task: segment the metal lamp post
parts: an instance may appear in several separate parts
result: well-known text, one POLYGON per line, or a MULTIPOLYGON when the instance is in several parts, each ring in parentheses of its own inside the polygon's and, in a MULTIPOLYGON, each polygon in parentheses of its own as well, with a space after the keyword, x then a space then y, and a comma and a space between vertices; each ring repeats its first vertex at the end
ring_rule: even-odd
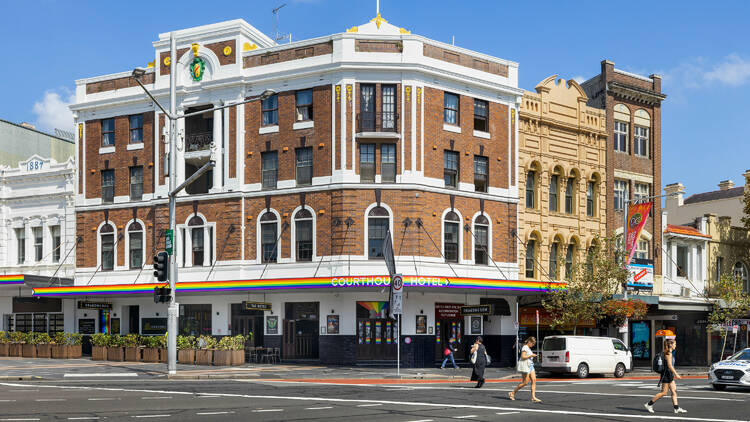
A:
MULTIPOLYGON (((169 166, 169 231, 173 234, 176 227, 176 197, 179 192, 209 170, 215 166, 215 157, 212 156, 208 163, 203 166, 177 187, 177 161, 174 157, 177 143, 176 130, 176 120, 208 112, 266 99, 277 92, 270 89, 264 91, 261 95, 242 101, 187 114, 177 115, 176 98, 176 39, 173 31, 170 35, 170 109, 168 113, 139 80, 146 72, 141 68, 133 69, 132 76, 150 98, 169 119, 169 147, 167 151, 169 166)), ((169 263, 169 278, 170 296, 168 308, 167 344, 168 350, 168 372, 170 376, 176 374, 176 360, 177 355, 176 344, 178 317, 178 305, 176 301, 176 285, 178 277, 177 259, 176 255, 179 248, 173 246, 173 252, 170 256, 169 263)))

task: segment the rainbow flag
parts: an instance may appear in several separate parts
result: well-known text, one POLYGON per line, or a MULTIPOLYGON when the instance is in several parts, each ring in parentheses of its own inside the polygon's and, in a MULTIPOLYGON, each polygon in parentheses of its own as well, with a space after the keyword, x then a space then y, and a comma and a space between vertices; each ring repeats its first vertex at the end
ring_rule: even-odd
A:
POLYGON ((0 275, 0 285, 13 285, 24 284, 24 275, 0 275))

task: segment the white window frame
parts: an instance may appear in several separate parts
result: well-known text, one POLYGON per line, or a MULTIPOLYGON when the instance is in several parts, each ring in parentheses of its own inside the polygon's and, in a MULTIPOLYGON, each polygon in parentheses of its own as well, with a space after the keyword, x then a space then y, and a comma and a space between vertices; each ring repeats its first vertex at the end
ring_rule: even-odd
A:
POLYGON ((733 275, 740 278, 743 283, 743 290, 747 293, 750 289, 750 276, 748 273, 748 269, 745 263, 741 261, 737 261, 732 267, 733 275), (738 273, 738 264, 740 266, 740 270, 738 273))
POLYGON ((110 224, 113 228, 113 266, 112 271, 118 270, 117 261, 117 256, 118 240, 117 228, 115 224, 111 221, 102 221, 97 228, 96 234, 97 236, 97 268, 101 268, 102 264, 101 255, 102 244, 101 235, 101 228, 106 224, 110 224))
MULTIPOLYGON (((303 206, 298 206, 292 211, 291 228, 291 260, 297 263, 296 250, 296 214, 303 209, 303 206)), ((304 208, 310 212, 312 216, 312 261, 317 260, 317 244, 316 225, 317 221, 315 210, 307 204, 304 208)), ((299 261, 302 262, 311 262, 309 261, 299 261)))
POLYGON ((629 184, 627 180, 615 179, 613 185, 613 195, 614 207, 615 211, 623 211, 625 207, 625 201, 629 196, 629 184), (619 208, 618 206, 617 193, 620 192, 619 208), (617 189, 621 187, 624 189, 617 189))
POLYGON ((628 153, 629 135, 629 122, 618 120, 614 120, 613 137, 614 141, 618 144, 613 145, 615 153, 616 152, 628 153), (617 139, 620 137, 624 137, 624 151, 621 146, 622 139, 617 139), (617 127, 624 124, 624 131, 620 128, 617 127))
POLYGON ((633 150, 635 155, 643 157, 649 157, 650 135, 650 131, 648 127, 643 126, 639 125, 634 125, 634 146, 633 150), (643 151, 639 146, 640 140, 644 142, 643 151))
MULTIPOLYGON (((270 209, 263 209, 258 215, 256 219, 256 263, 266 265, 262 258, 261 219, 265 214, 269 212, 275 215, 276 219, 276 232, 277 238, 281 233, 281 214, 276 210, 272 208, 270 209)), ((279 239, 279 242, 277 246, 277 259, 275 263, 273 261, 267 264, 277 264, 287 260, 282 258, 282 239, 279 239)))
MULTIPOLYGON (((378 203, 372 203, 365 209, 364 216, 365 223, 364 226, 364 234, 363 255, 364 259, 369 259, 369 212, 374 208, 378 206, 378 203)), ((394 214, 392 209, 386 204, 381 202, 379 206, 387 210, 388 212, 389 226, 389 230, 391 234, 392 243, 394 241, 393 236, 394 236, 393 225, 393 218, 394 214)), ((394 250, 394 255, 398 252, 394 250)))
POLYGON ((125 235, 125 263, 128 269, 130 269, 130 226, 135 222, 139 223, 142 228, 141 233, 142 241, 141 245, 143 250, 142 255, 142 268, 146 268, 147 256, 146 251, 148 250, 146 246, 146 226, 142 220, 135 218, 137 219, 131 219, 127 224, 124 231, 125 235))
MULTIPOLYGON (((464 218, 460 211, 457 209, 446 208, 442 213, 441 218, 441 223, 440 227, 441 235, 441 252, 443 257, 445 257, 445 225, 446 221, 445 218, 448 213, 452 211, 456 213, 459 219, 458 223, 458 255, 457 264, 462 264, 467 262, 463 258, 464 253, 463 249, 464 241, 464 235, 463 224, 464 218)), ((472 263, 473 261, 473 251, 472 253, 472 263)), ((443 259, 444 262, 449 262, 444 259, 443 259)))
MULTIPOLYGON (((492 242, 492 219, 489 214, 480 212, 476 212, 472 218, 472 232, 476 234, 476 220, 480 215, 484 215, 488 222, 487 226, 488 232, 487 234, 488 238, 487 253, 488 259, 487 265, 489 265, 492 260, 493 243, 492 242)), ((476 264, 475 243, 476 241, 475 236, 471 236, 471 262, 477 265, 486 265, 484 264, 476 264)))
POLYGON ((650 197, 650 185, 648 184, 635 182, 633 186, 634 190, 633 195, 633 200, 636 201, 650 197))
MULTIPOLYGON (((204 267, 209 267, 214 263, 209 261, 209 257, 213 257, 214 261, 218 260, 216 252, 217 245, 216 242, 217 231, 215 222, 209 222, 206 217, 201 212, 189 214, 182 224, 176 225, 178 241, 174 245, 175 248, 185 246, 183 260, 184 264, 183 268, 193 267, 192 257, 192 233, 191 229, 201 227, 203 227, 204 233, 204 267), (188 223, 195 215, 203 220, 203 226, 189 226, 188 223), (212 228, 211 238, 209 238, 208 227, 212 228), (213 249, 210 248, 211 243, 213 243, 213 249)), ((181 254, 183 249, 179 249, 181 254)))

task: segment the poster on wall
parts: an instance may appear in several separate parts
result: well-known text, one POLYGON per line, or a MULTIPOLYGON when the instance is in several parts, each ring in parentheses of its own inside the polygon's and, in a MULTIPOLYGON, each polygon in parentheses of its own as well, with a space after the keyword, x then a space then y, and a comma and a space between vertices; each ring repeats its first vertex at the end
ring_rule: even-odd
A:
POLYGON ((167 318, 142 318, 141 323, 141 334, 146 335, 162 335, 166 333, 167 329, 167 318))
POLYGON ((270 335, 274 335, 278 334, 278 316, 267 316, 266 319, 266 333, 270 335))
POLYGON ((95 319, 78 319, 78 333, 85 335, 90 335, 95 334, 95 319))
POLYGON ((416 315, 416 334, 426 334, 427 332, 427 316, 425 315, 416 315))
POLYGON ((634 359, 650 359, 650 329, 648 321, 631 322, 632 339, 631 344, 632 355, 634 359))
POLYGON ((120 322, 120 318, 112 318, 110 323, 111 329, 110 328, 111 334, 120 334, 121 329, 120 322))
POLYGON ((326 329, 327 334, 339 334, 339 315, 328 315, 327 318, 327 325, 326 323, 327 331, 326 329))
POLYGON ((472 315, 470 324, 471 330, 471 334, 474 335, 480 335, 482 331, 482 317, 480 316, 473 316, 472 315))

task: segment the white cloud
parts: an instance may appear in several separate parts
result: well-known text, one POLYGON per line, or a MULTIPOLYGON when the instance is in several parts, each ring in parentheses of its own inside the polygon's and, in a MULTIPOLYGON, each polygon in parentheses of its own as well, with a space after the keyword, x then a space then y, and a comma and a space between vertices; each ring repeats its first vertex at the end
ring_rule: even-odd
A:
POLYGON ((44 93, 44 97, 39 101, 35 102, 33 108, 33 112, 37 117, 35 123, 38 129, 52 133, 51 132, 56 128, 68 131, 72 131, 74 127, 73 115, 68 106, 74 102, 74 95, 68 88, 60 88, 57 93, 55 90, 49 90, 44 93))
POLYGON ((713 67, 713 69, 704 73, 704 77, 707 81, 718 82, 732 86, 739 86, 744 84, 750 80, 750 61, 744 59, 734 52, 728 56, 721 62, 713 67))
POLYGON ((578 75, 574 77, 571 79, 575 81, 579 84, 580 84, 587 80, 586 78, 580 75, 578 75))

